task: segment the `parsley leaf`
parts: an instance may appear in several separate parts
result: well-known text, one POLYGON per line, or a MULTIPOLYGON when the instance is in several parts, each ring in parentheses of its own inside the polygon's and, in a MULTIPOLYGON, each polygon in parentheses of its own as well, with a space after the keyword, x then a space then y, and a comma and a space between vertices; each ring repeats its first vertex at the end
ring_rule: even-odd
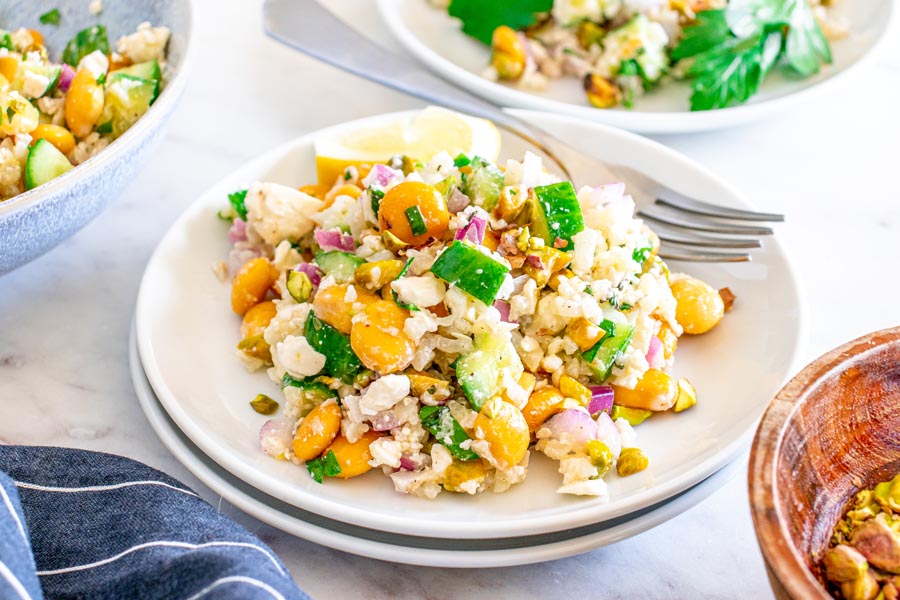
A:
POLYGON ((505 25, 517 30, 533 25, 538 19, 537 14, 550 11, 554 0, 451 0, 448 11, 450 15, 461 20, 463 32, 487 45, 491 44, 492 36, 495 29, 500 26, 505 25))
POLYGON ((236 215, 243 220, 246 220, 247 214, 247 209, 245 205, 245 200, 248 190, 244 189, 244 190, 237 191, 229 194, 228 197, 229 202, 236 215))
POLYGON ((39 20, 42 24, 59 25, 61 18, 61 12, 55 8, 39 16, 39 20))
POLYGON ((691 110, 704 110, 725 107, 745 102, 756 93, 770 70, 784 57, 791 68, 804 77, 817 73, 821 63, 830 63, 832 59, 829 46, 806 0, 731 0, 726 9, 709 10, 698 13, 696 21, 685 28, 682 40, 672 51, 672 60, 694 59, 686 74, 694 78, 691 110))
POLYGON ((341 474, 341 467, 333 451, 331 449, 325 456, 312 460, 306 462, 306 466, 311 476, 317 483, 323 483, 325 476, 334 477, 341 474))

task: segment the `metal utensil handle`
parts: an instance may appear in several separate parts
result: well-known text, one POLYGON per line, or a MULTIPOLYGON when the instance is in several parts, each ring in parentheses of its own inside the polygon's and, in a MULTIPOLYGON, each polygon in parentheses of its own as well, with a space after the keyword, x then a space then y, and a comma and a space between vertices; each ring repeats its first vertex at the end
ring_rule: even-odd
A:
POLYGON ((490 120, 531 141, 542 139, 541 133, 487 101, 458 88, 429 72, 413 61, 397 55, 373 42, 340 20, 315 0, 266 0, 264 6, 264 26, 269 35, 281 42, 321 61, 356 75, 435 104, 490 120))

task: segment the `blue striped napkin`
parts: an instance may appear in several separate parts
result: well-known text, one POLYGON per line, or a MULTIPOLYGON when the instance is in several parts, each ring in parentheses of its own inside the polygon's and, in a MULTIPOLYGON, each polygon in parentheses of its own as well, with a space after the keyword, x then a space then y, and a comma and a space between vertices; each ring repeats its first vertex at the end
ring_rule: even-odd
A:
POLYGON ((180 482, 140 463, 119 456, 64 448, 0 446, 0 598, 41 599, 71 598, 212 599, 309 600, 296 586, 287 570, 271 549, 242 527, 222 515, 180 482))

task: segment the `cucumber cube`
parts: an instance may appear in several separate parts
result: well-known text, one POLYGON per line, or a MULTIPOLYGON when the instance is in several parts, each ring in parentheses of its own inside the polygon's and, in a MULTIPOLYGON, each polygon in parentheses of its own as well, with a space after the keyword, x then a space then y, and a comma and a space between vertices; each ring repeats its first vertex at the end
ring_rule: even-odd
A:
POLYGON ((73 168, 73 166, 62 152, 45 139, 38 139, 31 148, 27 157, 24 178, 25 189, 30 190, 59 176, 73 168))
POLYGON ((533 205, 532 223, 531 228, 533 234, 543 239, 548 246, 569 252, 574 249, 573 236, 585 229, 580 206, 574 188, 570 182, 558 183, 534 188, 535 201, 533 205))
POLYGON ((355 272, 357 268, 366 262, 364 259, 359 258, 351 253, 340 251, 331 251, 327 252, 320 252, 314 258, 314 262, 328 275, 333 276, 338 283, 348 283, 354 280, 355 272))
POLYGON ((457 287, 471 296, 487 305, 492 304, 509 270, 506 266, 477 249, 471 244, 457 240, 452 243, 438 258, 430 269, 432 273, 448 283, 457 287))
POLYGON ((630 344, 634 330, 633 326, 619 322, 614 327, 613 333, 603 338, 594 346, 581 355, 589 364, 593 373, 593 377, 597 382, 602 383, 608 379, 617 360, 630 344))
POLYGON ((150 106, 157 96, 159 89, 159 82, 140 78, 114 71, 108 78, 105 91, 105 102, 98 126, 98 130, 108 130, 114 138, 118 138, 133 125, 149 110, 150 106))
POLYGON ((502 376, 505 369, 514 380, 519 380, 524 370, 520 358, 510 340, 501 335, 490 333, 475 334, 473 351, 458 358, 454 365, 457 378, 464 393, 473 409, 479 412, 485 403, 501 391, 502 385, 502 376))

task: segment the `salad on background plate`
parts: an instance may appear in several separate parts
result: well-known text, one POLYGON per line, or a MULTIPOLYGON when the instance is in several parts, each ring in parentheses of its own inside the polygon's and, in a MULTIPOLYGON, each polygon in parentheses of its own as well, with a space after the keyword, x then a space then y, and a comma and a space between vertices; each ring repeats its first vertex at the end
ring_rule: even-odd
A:
POLYGON ((585 103, 597 108, 632 107, 637 98, 679 80, 691 82, 690 110, 718 109, 741 104, 753 97, 770 72, 781 68, 795 78, 808 78, 833 61, 830 43, 848 36, 848 23, 833 10, 837 0, 497 0, 486 2, 476 0, 429 0, 434 5, 460 20, 462 31, 492 49, 484 77, 530 91, 542 91, 561 78, 575 78, 583 83, 585 103))
MULTIPOLYGON (((0 28, 0 202, 46 183, 96 155, 137 122, 156 100, 165 81, 165 55, 170 33, 169 28, 142 22, 133 33, 122 35, 112 46, 104 26, 98 24, 82 30, 69 41, 58 59, 52 56, 39 30, 22 28, 7 30, 0 28)), ((50 10, 40 18, 46 27, 58 26, 62 17, 58 10, 50 10)))
POLYGON ((297 188, 261 181, 233 193, 219 216, 230 221, 231 254, 214 267, 222 280, 231 280, 231 309, 242 318, 236 355, 252 370, 264 369, 282 389, 282 399, 260 394, 249 404, 260 413, 274 416, 260 430, 260 447, 267 456, 304 465, 314 479, 355 477, 376 468, 390 478, 396 491, 434 499, 441 491, 468 493, 502 492, 526 478, 530 451, 539 451, 559 464, 559 493, 607 497, 606 478, 640 473, 651 459, 638 446, 636 429, 657 412, 683 412, 697 403, 697 392, 688 380, 670 375, 680 335, 705 333, 715 327, 735 299, 726 288, 720 292, 696 278, 672 272, 657 255, 659 240, 634 214, 634 205, 623 184, 611 183, 579 189, 545 171, 540 158, 532 154, 499 165, 500 136, 492 123, 429 107, 408 127, 398 124, 316 140, 317 182, 297 188))

